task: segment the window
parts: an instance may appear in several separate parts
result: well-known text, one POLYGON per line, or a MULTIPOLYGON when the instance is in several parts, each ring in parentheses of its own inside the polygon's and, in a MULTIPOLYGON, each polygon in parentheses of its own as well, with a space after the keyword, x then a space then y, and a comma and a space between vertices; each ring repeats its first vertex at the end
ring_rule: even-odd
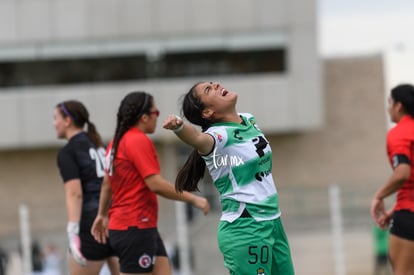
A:
POLYGON ((79 58, 75 59, 47 60, 21 61, 13 62, 9 61, 0 63, 0 87, 58 84, 71 84, 91 82, 118 81, 158 78, 180 77, 213 75, 227 75, 274 72, 278 73, 286 71, 286 53, 284 48, 267 48, 261 49, 227 50, 223 49, 193 51, 189 52, 168 52, 150 57, 144 54, 139 54, 124 56, 79 58))

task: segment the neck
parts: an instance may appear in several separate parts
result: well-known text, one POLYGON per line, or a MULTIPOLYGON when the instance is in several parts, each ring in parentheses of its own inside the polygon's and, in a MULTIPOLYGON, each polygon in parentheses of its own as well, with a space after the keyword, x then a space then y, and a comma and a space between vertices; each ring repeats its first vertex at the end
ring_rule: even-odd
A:
POLYGON ((230 122, 241 123, 242 121, 242 120, 238 113, 236 112, 238 111, 234 111, 234 112, 229 113, 224 116, 221 120, 221 121, 226 122, 230 122))
POLYGON ((397 118, 396 119, 397 124, 406 114, 405 113, 402 113, 398 114, 397 118))
POLYGON ((83 130, 81 129, 75 128, 77 129, 68 129, 67 133, 66 134, 66 139, 69 140, 75 135, 81 132, 83 130))

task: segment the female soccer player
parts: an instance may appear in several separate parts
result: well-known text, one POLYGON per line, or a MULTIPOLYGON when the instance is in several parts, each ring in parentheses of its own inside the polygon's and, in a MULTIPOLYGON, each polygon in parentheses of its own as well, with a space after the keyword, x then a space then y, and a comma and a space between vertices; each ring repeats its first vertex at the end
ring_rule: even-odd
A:
POLYGON ((198 189, 198 183, 204 172, 206 166, 220 195, 222 207, 222 214, 218 229, 218 240, 220 249, 224 257, 224 264, 231 274, 243 275, 260 274, 272 275, 276 274, 290 275, 294 274, 289 245, 281 222, 278 201, 278 196, 272 175, 272 152, 268 142, 256 123, 255 117, 247 113, 240 113, 236 112, 237 94, 226 89, 218 83, 206 82, 201 82, 194 85, 184 97, 182 108, 185 118, 192 123, 201 127, 201 132, 174 115, 170 115, 165 121, 163 127, 174 131, 178 137, 186 143, 194 147, 194 150, 179 173, 176 180, 176 188, 180 191, 186 190, 191 191, 198 189))
POLYGON ((414 160, 414 87, 409 84, 402 84, 392 88, 388 103, 388 113, 391 121, 396 123, 395 127, 389 130, 387 137, 387 151, 389 160, 393 169, 393 173, 384 184, 375 193, 371 203, 371 214, 375 221, 381 228, 385 228, 390 225, 389 248, 389 257, 395 275, 401 275, 414 274, 414 168, 413 164, 414 160), (395 193, 397 191, 397 196, 396 201, 393 207, 385 212, 384 199, 395 193))
POLYGON ((170 275, 171 270, 164 244, 157 229, 158 213, 158 207, 157 194, 169 199, 187 202, 200 209, 207 215, 209 208, 209 203, 205 198, 186 192, 180 193, 176 192, 174 185, 163 178, 160 173, 160 167, 153 142, 147 135, 155 131, 159 111, 152 96, 144 92, 132 92, 125 96, 120 105, 117 116, 117 124, 113 140, 109 145, 107 151, 108 168, 101 191, 99 212, 92 228, 92 233, 98 241, 104 243, 106 239, 107 229, 109 229, 110 242, 120 259, 120 266, 121 274, 137 274, 170 275), (107 226, 108 212, 109 212, 109 223, 107 226))
POLYGON ((58 138, 68 140, 67 144, 58 152, 57 163, 64 183, 66 198, 66 206, 68 219, 67 230, 71 255, 70 260, 70 275, 98 275, 106 259, 113 275, 119 274, 119 268, 117 260, 109 244, 102 245, 95 241, 89 231, 98 211, 100 190, 104 173, 103 168, 104 150, 101 138, 94 125, 89 119, 89 113, 80 101, 70 100, 56 104, 54 115, 54 126, 58 138), (83 130, 86 123, 87 131, 83 130))

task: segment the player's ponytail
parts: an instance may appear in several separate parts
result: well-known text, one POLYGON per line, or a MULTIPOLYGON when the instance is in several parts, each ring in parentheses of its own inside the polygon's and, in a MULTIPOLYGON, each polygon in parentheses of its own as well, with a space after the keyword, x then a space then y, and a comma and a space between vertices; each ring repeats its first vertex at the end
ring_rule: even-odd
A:
MULTIPOLYGON (((175 185, 176 190, 180 192, 185 191, 198 191, 198 183, 204 175, 206 166, 204 161, 201 157, 195 148, 188 157, 183 167, 180 169, 176 178, 175 185)), ((211 125, 211 121, 207 119, 202 116, 202 112, 205 107, 201 101, 195 94, 195 88, 202 82, 198 82, 191 88, 187 94, 185 94, 182 100, 182 113, 187 120, 193 124, 200 126, 203 131, 207 130, 211 125)))
POLYGON ((195 148, 188 157, 185 163, 178 173, 176 179, 175 183, 175 187, 178 192, 188 191, 192 192, 193 191, 199 191, 198 184, 200 180, 204 175, 206 166, 204 160, 200 156, 195 148))
POLYGON ((103 147, 103 143, 102 139, 95 126, 92 122, 88 120, 86 123, 87 123, 87 134, 91 140, 95 145, 97 147, 103 147))
POLYGON ((131 92, 124 97, 120 104, 117 115, 117 122, 113 140, 113 143, 110 155, 109 169, 112 174, 115 169, 115 165, 116 155, 119 143, 122 137, 130 128, 136 124, 143 114, 148 113, 153 104, 153 96, 147 93, 143 92, 131 92))
POLYGON ((60 111, 63 117, 69 117, 72 121, 76 128, 83 129, 86 123, 87 125, 87 134, 96 147, 102 147, 103 145, 102 139, 95 126, 89 119, 89 113, 83 103, 79 101, 75 100, 68 100, 60 103, 56 106, 60 111))

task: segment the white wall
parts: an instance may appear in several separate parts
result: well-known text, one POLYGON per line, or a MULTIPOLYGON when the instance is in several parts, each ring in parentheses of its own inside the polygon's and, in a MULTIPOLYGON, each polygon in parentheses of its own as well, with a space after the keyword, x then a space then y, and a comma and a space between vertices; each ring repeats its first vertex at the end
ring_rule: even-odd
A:
MULTIPOLYGON (((239 111, 250 112, 256 115, 263 130, 271 133, 298 132, 321 127, 324 122, 323 97, 320 62, 317 49, 316 16, 317 0, 242 0, 138 0, 0 0, 0 62, 24 59, 36 59, 109 54, 116 55, 128 51, 154 51, 171 47, 189 50, 193 47, 233 46, 238 47, 260 46, 269 43, 284 47, 287 53, 287 71, 283 73, 211 77, 198 79, 186 78, 162 80, 39 87, 9 88, 0 90, 0 124, 4 129, 0 139, 0 148, 49 146, 56 143, 52 126, 53 107, 60 101, 73 98, 83 101, 90 110, 92 121, 96 121, 98 128, 108 140, 112 135, 117 107, 122 97, 131 90, 146 90, 154 95, 163 115, 178 110, 177 99, 194 83, 200 80, 213 81, 219 80, 228 88, 240 94, 239 111)), ((154 138, 166 138, 171 137, 164 131, 158 131, 154 138)))
MULTIPOLYGON (((0 148, 50 146, 58 144, 52 124, 54 107, 61 101, 71 99, 81 100, 87 107, 91 115, 90 120, 94 122, 103 136, 107 140, 111 138, 115 127, 116 115, 121 99, 130 91, 143 90, 153 94, 157 105, 161 112, 158 128, 153 137, 157 139, 174 139, 173 135, 168 131, 161 129, 163 118, 170 113, 180 113, 179 99, 198 79, 187 79, 183 80, 144 82, 127 82, 120 84, 83 85, 67 87, 60 86, 23 89, 9 89, 0 93, 0 108, 2 115, 0 121, 3 130, 0 136, 0 148)), ((270 132, 289 132, 302 130, 302 126, 309 122, 318 120, 317 112, 313 112, 313 107, 305 102, 295 102, 295 93, 291 93, 290 84, 285 78, 278 78, 272 75, 264 75, 251 77, 235 78, 224 77, 208 79, 205 81, 220 81, 225 87, 238 93, 238 112, 251 112, 257 117, 259 126, 264 130, 270 132), (307 116, 301 116, 304 112, 307 116)))
POLYGON ((286 9, 288 1, 278 0, 263 0, 259 2, 255 0, 200 0, 196 1, 188 0, 87 0, 1 0, 0 5, 0 43, 37 42, 69 40, 108 39, 127 37, 190 34, 188 33, 230 32, 251 30, 258 29, 286 27, 288 23, 286 9))

